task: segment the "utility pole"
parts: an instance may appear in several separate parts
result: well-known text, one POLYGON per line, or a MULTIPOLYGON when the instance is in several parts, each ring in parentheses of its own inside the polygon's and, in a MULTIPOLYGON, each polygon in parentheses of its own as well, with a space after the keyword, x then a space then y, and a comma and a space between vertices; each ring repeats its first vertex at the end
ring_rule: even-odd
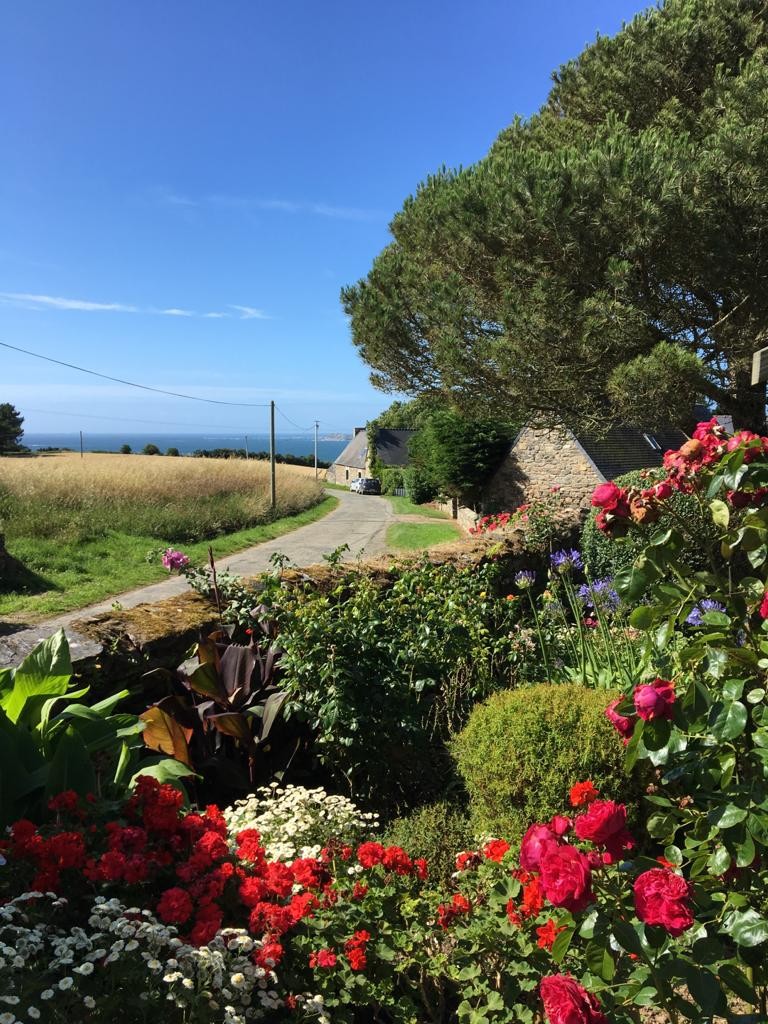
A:
POLYGON ((83 453, 83 434, 82 430, 79 431, 80 443, 80 450, 81 458, 82 460, 84 456, 83 453))
POLYGON ((270 403, 270 487, 271 507, 274 512, 276 506, 276 478, 275 457, 276 453, 275 448, 275 403, 273 399, 270 403))
POLYGON ((245 437, 245 456, 247 461, 249 458, 248 440, 248 436, 246 434, 245 437))
POLYGON ((319 478, 318 477, 318 435, 319 421, 315 421, 314 428, 314 459, 315 479, 319 478))

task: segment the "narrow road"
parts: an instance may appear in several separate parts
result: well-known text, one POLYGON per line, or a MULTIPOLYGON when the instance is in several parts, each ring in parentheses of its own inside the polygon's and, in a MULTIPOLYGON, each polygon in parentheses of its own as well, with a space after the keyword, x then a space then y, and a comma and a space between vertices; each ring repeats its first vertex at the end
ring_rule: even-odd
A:
MULTIPOLYGON (((339 500, 338 507, 321 519, 282 536, 217 560, 217 568, 242 576, 254 576, 270 568, 270 557, 277 552, 284 554, 294 565, 305 566, 321 562, 323 556, 346 544, 350 547, 343 560, 356 560, 360 555, 370 557, 385 552, 385 530, 395 519, 390 502, 386 498, 334 490, 326 492, 339 500)), ((21 656, 36 643, 63 627, 67 630, 73 621, 110 610, 116 601, 125 608, 161 600, 186 591, 189 587, 183 577, 173 576, 158 583, 113 596, 104 601, 39 623, 34 626, 0 638, 0 668, 16 664, 21 656)))

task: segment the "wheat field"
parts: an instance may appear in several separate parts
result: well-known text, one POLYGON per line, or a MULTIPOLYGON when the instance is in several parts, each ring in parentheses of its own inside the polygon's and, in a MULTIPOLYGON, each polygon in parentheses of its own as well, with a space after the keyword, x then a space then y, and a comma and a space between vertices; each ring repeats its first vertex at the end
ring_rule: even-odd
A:
POLYGON ((91 540, 112 531, 179 542, 205 540, 297 513, 318 503, 322 498, 322 481, 315 481, 313 469, 280 465, 276 467, 277 509, 270 509, 269 463, 254 460, 128 455, 68 453, 43 457, 0 459, 0 528, 10 540, 15 536, 91 540))

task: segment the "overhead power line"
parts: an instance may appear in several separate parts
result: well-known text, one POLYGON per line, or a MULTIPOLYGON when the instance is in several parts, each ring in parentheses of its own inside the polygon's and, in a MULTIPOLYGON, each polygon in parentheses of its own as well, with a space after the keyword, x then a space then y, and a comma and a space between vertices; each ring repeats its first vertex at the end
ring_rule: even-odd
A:
POLYGON ((52 363, 107 380, 154 393, 211 404, 227 406, 253 408, 268 408, 270 403, 242 403, 211 399, 174 392, 149 386, 115 377, 57 359, 0 341, 0 346, 52 363))
POLYGON ((305 427, 301 426, 294 421, 289 417, 278 407, 276 407, 277 411, 280 415, 280 416, 297 429, 303 432, 310 432, 314 430, 314 426, 309 427, 305 427))

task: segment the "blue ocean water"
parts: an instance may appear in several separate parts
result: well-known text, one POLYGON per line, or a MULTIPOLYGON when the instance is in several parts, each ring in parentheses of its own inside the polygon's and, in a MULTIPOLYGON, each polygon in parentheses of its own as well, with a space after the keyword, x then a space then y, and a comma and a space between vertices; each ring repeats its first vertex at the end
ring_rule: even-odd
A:
MULTIPOLYGON (((135 433, 127 431, 120 433, 83 433, 83 450, 117 452, 123 444, 128 444, 134 452, 140 453, 146 444, 155 444, 164 452, 170 447, 176 447, 181 454, 190 454, 196 450, 220 448, 244 448, 246 444, 246 435, 221 434, 155 433, 135 433)), ((70 448, 77 451, 80 447, 80 435, 76 432, 25 433, 21 443, 34 450, 47 447, 70 448)), ((276 450, 279 454, 292 455, 312 455, 314 451, 314 440, 312 435, 298 435, 276 434, 276 450)), ((330 440, 321 438, 318 442, 318 458, 322 461, 333 462, 347 444, 347 440, 330 440)), ((270 450, 268 434, 248 434, 247 439, 248 450, 252 453, 270 450)))

